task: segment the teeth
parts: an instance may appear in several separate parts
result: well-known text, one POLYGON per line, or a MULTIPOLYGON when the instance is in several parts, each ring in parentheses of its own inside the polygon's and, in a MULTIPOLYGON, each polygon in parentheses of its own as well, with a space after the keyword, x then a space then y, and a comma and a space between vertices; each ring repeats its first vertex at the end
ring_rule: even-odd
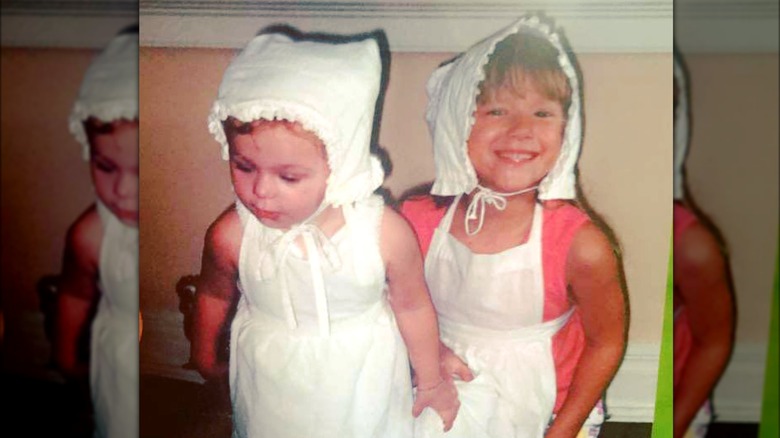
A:
POLYGON ((516 162, 520 162, 529 160, 533 158, 533 154, 529 153, 499 153, 498 155, 502 158, 511 160, 516 162))

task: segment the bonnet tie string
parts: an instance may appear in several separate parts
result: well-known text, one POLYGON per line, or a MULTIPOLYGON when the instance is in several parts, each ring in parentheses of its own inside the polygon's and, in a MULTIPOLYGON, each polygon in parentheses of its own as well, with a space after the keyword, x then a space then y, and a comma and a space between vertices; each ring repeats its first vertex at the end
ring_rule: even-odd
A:
POLYGON ((133 279, 137 279, 139 274, 138 269, 138 229, 124 224, 98 199, 96 202, 96 208, 99 216, 104 225, 106 234, 111 241, 116 242, 114 250, 115 263, 109 268, 115 277, 123 281, 127 281, 133 279))
POLYGON ((497 192, 478 184, 477 191, 473 196, 468 206, 466 211, 464 224, 467 235, 472 236, 477 234, 481 229, 484 223, 485 210, 487 205, 491 205, 502 212, 506 207, 506 197, 513 196, 529 192, 538 188, 538 186, 534 186, 514 192, 505 193, 501 192, 497 192), (474 220, 478 221, 476 229, 472 230, 470 225, 474 220))
MULTIPOLYGON (((268 249, 263 249, 259 268, 262 279, 275 276, 285 263, 297 237, 302 238, 309 264, 314 292, 316 308, 320 333, 324 336, 329 336, 330 332, 329 314, 323 269, 326 267, 331 270, 336 270, 340 268, 341 262, 334 244, 328 238, 317 226, 305 222, 293 227, 271 243, 268 249)), ((286 278, 283 274, 281 280, 281 298, 287 324, 290 329, 296 329, 298 324, 286 278)))
POLYGON ((120 242, 119 255, 116 268, 116 274, 123 279, 132 279, 138 277, 138 230, 123 225, 119 236, 120 242))

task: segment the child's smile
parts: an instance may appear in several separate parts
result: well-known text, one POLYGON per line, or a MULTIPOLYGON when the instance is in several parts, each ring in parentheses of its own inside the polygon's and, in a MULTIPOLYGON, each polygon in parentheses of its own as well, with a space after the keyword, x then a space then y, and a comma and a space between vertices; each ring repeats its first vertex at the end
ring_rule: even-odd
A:
POLYGON ((530 78, 526 77, 522 95, 518 95, 504 86, 476 106, 475 119, 468 142, 468 154, 481 183, 495 190, 506 192, 521 190, 538 184, 553 167, 561 148, 565 118, 560 102, 543 95, 530 78))
POLYGON ((518 164, 527 162, 539 156, 539 154, 532 151, 512 149, 506 149, 504 150, 498 150, 495 152, 498 157, 503 160, 518 164))

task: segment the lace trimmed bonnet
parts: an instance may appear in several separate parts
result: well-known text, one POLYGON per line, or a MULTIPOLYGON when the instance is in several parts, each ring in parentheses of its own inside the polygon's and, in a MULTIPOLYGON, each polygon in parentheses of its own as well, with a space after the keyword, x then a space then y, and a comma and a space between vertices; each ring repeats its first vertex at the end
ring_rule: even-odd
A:
POLYGON ((382 184, 384 176, 380 162, 369 153, 374 113, 380 86, 381 64, 378 45, 374 39, 343 43, 333 43, 303 39, 295 40, 283 34, 264 34, 255 37, 227 68, 208 119, 208 128, 222 147, 222 159, 229 159, 229 150, 222 122, 231 116, 243 122, 261 119, 272 120, 278 119, 297 122, 320 138, 325 145, 330 173, 323 203, 338 206, 366 198, 382 184))
POLYGON ((91 116, 106 122, 122 119, 132 120, 138 117, 138 33, 122 33, 113 38, 105 48, 88 67, 69 118, 69 130, 81 145, 84 160, 89 160, 89 144, 83 122, 91 116))
POLYGON ((682 200, 685 196, 684 171, 684 164, 686 157, 689 144, 689 112, 687 76, 679 54, 676 50, 674 53, 674 78, 677 88, 677 102, 675 110, 673 130, 674 130, 673 143, 673 200, 682 200))
POLYGON ((541 182, 538 189, 540 199, 574 199, 576 195, 575 185, 576 181, 575 170, 582 138, 580 89, 575 68, 562 44, 559 32, 536 16, 526 16, 473 46, 452 62, 437 69, 430 78, 427 85, 429 101, 426 113, 426 119, 432 136, 436 174, 431 193, 435 195, 450 196, 472 192, 478 185, 477 175, 468 157, 467 143, 473 123, 479 84, 485 77, 484 67, 497 44, 507 37, 520 32, 543 37, 557 49, 559 63, 569 82, 572 90, 571 102, 560 154, 553 168, 541 182))

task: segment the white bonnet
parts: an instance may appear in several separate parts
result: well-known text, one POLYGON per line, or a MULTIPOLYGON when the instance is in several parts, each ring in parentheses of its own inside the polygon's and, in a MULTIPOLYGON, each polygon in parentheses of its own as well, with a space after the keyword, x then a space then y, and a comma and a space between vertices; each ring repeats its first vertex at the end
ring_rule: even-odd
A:
POLYGON ((685 198, 684 171, 684 164, 686 157, 689 144, 689 125, 688 78, 679 54, 676 50, 674 53, 674 78, 677 85, 677 104, 675 110, 674 123, 673 128, 674 132, 673 141, 673 165, 674 169, 673 178, 673 199, 678 200, 685 198))
POLYGON ((89 145, 83 122, 90 117, 95 117, 105 122, 121 119, 131 120, 138 117, 138 33, 122 33, 113 38, 106 47, 89 66, 82 82, 77 99, 71 111, 69 122, 70 131, 81 145, 84 159, 89 160, 89 145))
POLYGON ((429 100, 426 117, 433 141, 436 174, 431 194, 449 196, 472 192, 478 183, 475 171, 468 157, 467 143, 474 120, 479 85, 485 77, 484 67, 497 44, 510 35, 522 32, 536 35, 547 39, 559 52, 558 60, 569 81, 572 93, 567 122, 560 154, 555 165, 539 185, 539 199, 574 199, 576 195, 575 185, 576 181, 575 170, 582 138, 580 90, 576 71, 563 45, 558 31, 535 15, 529 15, 474 45, 452 62, 438 68, 429 79, 427 86, 429 100))
POLYGON ((338 206, 368 197, 381 185, 384 177, 380 162, 369 153, 375 109, 380 86, 382 65, 377 41, 371 38, 348 42, 329 42, 306 39, 295 39, 283 34, 273 33, 259 35, 231 62, 224 75, 208 119, 208 128, 221 146, 223 159, 229 159, 229 150, 222 122, 231 116, 243 122, 261 119, 270 120, 280 119, 297 122, 320 138, 326 147, 330 172, 324 203, 338 206))

